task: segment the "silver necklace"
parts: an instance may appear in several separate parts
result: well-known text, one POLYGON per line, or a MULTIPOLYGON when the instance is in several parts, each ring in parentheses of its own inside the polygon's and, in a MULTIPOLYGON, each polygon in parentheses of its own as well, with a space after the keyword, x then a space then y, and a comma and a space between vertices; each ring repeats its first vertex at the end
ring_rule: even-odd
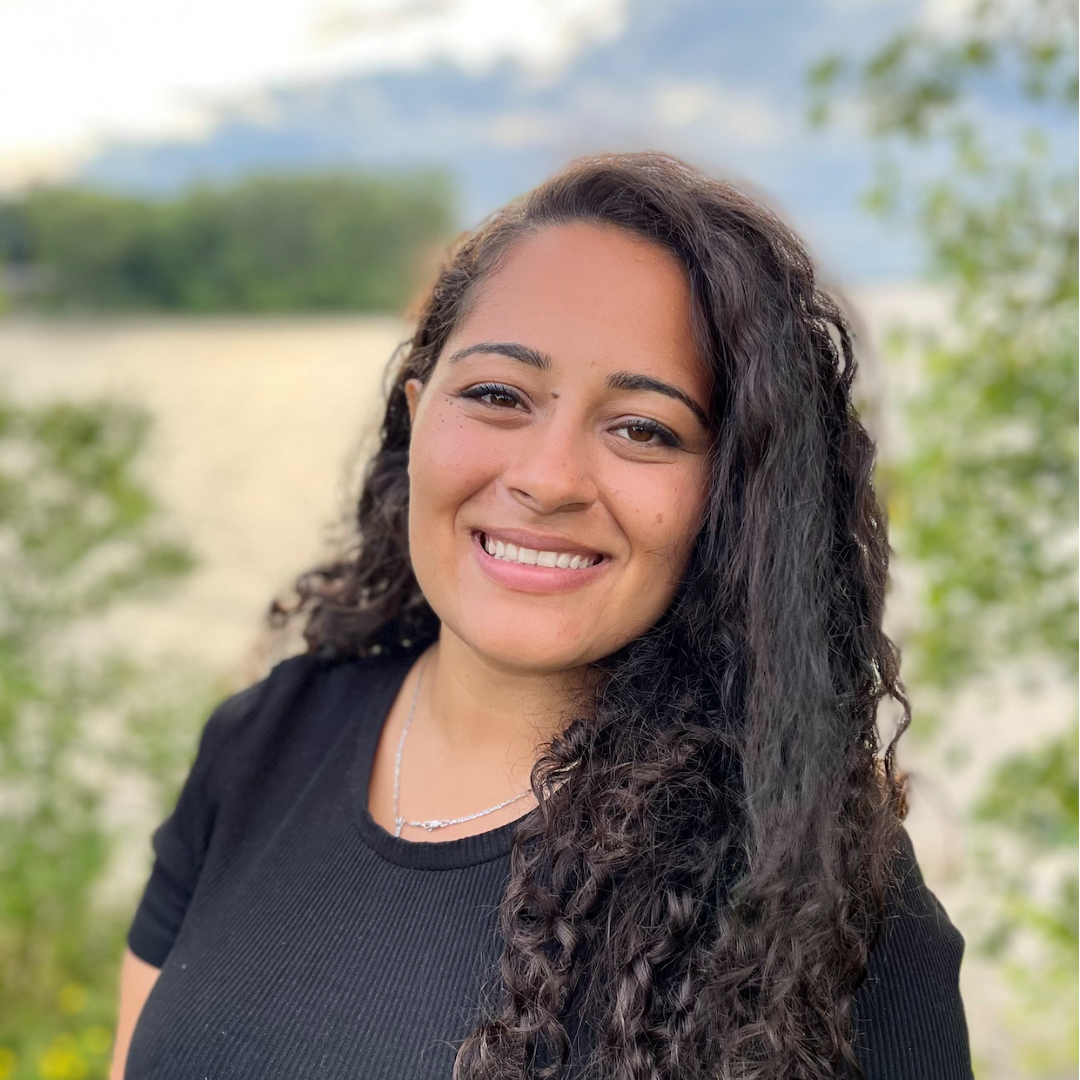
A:
POLYGON ((394 802, 395 837, 400 837, 403 826, 408 825, 415 828, 422 828, 429 832, 482 817, 520 800, 532 793, 530 789, 486 809, 467 815, 451 819, 435 819, 424 821, 413 821, 405 819, 400 812, 400 780, 403 751, 406 738, 414 715, 425 670, 429 659, 425 658, 419 674, 410 709, 399 740, 395 759, 394 802))

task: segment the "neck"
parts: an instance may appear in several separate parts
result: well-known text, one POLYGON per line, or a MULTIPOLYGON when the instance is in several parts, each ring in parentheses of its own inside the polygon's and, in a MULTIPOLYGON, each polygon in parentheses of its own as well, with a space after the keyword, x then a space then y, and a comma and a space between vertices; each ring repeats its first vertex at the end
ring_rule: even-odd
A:
POLYGON ((579 711, 582 692, 595 682, 596 673, 588 668, 556 672, 543 672, 503 666, 484 657, 443 625, 439 639, 425 659, 424 685, 419 709, 425 714, 429 730, 454 750, 507 754, 507 759, 531 766, 538 747, 563 730, 579 711))

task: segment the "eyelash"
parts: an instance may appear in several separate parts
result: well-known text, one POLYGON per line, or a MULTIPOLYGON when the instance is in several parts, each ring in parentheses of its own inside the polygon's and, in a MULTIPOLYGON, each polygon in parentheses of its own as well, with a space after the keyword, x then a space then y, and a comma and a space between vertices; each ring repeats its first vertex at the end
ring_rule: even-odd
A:
MULTIPOLYGON (((643 418, 636 418, 620 425, 615 430, 622 428, 635 428, 648 431, 660 437, 666 447, 680 448, 683 444, 668 428, 654 420, 643 418)), ((496 383, 482 383, 461 391, 460 396, 467 399, 479 400, 488 395, 497 394, 511 398, 516 404, 521 405, 521 396, 507 385, 496 383)), ((498 406, 488 402, 481 402, 493 408, 501 408, 506 406, 498 406)))
MULTIPOLYGON (((521 403, 520 395, 504 384, 492 383, 483 383, 466 389, 461 392, 461 397, 472 399, 479 399, 490 394, 499 394, 513 399, 517 405, 521 403)), ((492 403, 483 402, 494 407, 492 403)))

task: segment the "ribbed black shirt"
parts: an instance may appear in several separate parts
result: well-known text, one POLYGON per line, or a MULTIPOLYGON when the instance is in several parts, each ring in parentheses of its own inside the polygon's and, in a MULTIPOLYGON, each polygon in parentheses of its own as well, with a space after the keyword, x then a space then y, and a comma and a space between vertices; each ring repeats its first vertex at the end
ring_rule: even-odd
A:
MULTIPOLYGON (((508 875, 512 824, 463 839, 428 844, 395 838, 376 824, 366 810, 368 781, 380 731, 412 659, 373 658, 333 663, 300 656, 278 665, 267 679, 219 705, 206 724, 197 756, 172 815, 154 833, 155 863, 127 940, 138 958, 163 969, 137 1024, 128 1059, 126 1080, 449 1080, 457 1045, 471 1027, 482 985, 500 951, 495 915, 508 875)), ((857 1008, 859 1058, 868 1080, 969 1080, 971 1070, 965 1021, 957 983, 963 940, 925 885, 910 849, 904 853, 903 883, 874 952, 857 1008)))

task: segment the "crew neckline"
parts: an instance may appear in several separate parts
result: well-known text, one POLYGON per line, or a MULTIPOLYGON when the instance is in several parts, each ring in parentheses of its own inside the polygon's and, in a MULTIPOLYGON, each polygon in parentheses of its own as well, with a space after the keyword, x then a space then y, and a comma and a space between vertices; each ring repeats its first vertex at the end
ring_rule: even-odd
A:
POLYGON ((514 827, 532 811, 495 829, 447 841, 414 841, 394 836, 375 821, 368 809, 368 791, 375 753, 393 702, 419 652, 413 652, 403 656, 385 659, 377 657, 361 661, 363 679, 367 684, 363 714, 358 720, 358 731, 350 790, 354 821, 363 841, 381 857, 400 866, 423 870, 442 870, 462 868, 509 856, 514 827))

